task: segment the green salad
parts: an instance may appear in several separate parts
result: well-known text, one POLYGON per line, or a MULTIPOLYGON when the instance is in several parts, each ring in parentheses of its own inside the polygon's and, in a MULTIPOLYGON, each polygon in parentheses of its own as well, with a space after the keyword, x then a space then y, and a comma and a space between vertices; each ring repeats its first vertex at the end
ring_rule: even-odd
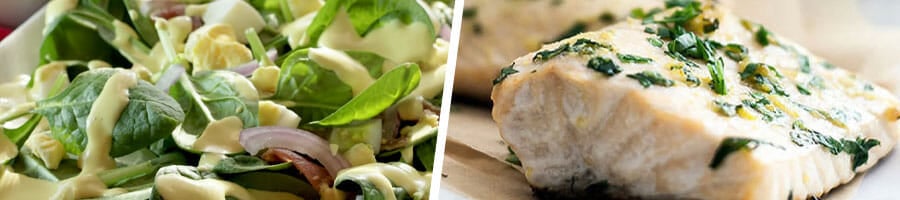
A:
POLYGON ((32 73, 0 86, 0 199, 424 199, 428 199, 433 166, 444 77, 446 69, 452 2, 409 0, 51 0, 45 8, 39 64, 32 73))

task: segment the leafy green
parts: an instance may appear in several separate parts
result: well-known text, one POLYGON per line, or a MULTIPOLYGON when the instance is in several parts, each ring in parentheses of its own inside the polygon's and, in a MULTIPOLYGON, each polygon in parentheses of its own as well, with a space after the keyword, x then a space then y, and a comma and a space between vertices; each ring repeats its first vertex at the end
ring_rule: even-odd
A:
MULTIPOLYGON (((184 113, 173 99, 150 84, 142 80, 138 80, 138 82, 128 90, 129 103, 123 110, 112 132, 112 147, 109 155, 116 157, 127 154, 139 149, 147 147, 151 144, 170 135, 171 131, 184 119, 184 113)), ((52 137, 60 141, 68 152, 78 155, 83 151, 87 144, 87 138, 86 134, 87 120, 91 107, 98 97, 107 81, 117 70, 111 69, 102 69, 85 72, 76 77, 69 87, 57 95, 37 102, 37 107, 34 111, 45 117, 49 123, 52 137)))
POLYGON ((761 45, 763 46, 767 46, 774 41, 772 34, 764 27, 759 25, 759 28, 755 34, 755 40, 761 45))
POLYGON ((335 111, 351 99, 353 95, 350 87, 339 79, 334 72, 323 68, 311 60, 308 56, 308 49, 301 49, 290 53, 281 66, 281 71, 277 88, 275 94, 271 99, 282 102, 287 102, 286 105, 298 114, 305 123, 322 119, 335 111))
POLYGON ((713 102, 717 109, 715 110, 720 114, 729 117, 734 116, 737 114, 737 110, 741 108, 743 106, 740 104, 732 104, 724 101, 718 100, 713 101, 713 102))
POLYGON ((174 84, 168 93, 177 100, 181 107, 185 112, 185 119, 181 127, 188 133, 196 135, 201 134, 206 127, 212 120, 216 120, 231 116, 236 116, 241 119, 244 128, 256 127, 258 124, 257 116, 258 110, 255 94, 250 94, 255 97, 245 97, 238 88, 242 84, 251 84, 242 75, 229 71, 217 70, 200 72, 189 78, 183 78, 178 84, 174 84))
POLYGON ((522 165, 520 160, 516 154, 511 148, 512 147, 507 146, 507 149, 509 153, 505 159, 506 162, 519 166, 521 166, 522 165))
POLYGON ((157 158, 143 162, 139 164, 114 169, 101 172, 97 174, 98 178, 102 180, 107 187, 113 187, 121 185, 129 181, 149 175, 156 174, 156 171, 162 167, 172 165, 183 164, 186 162, 186 158, 181 154, 176 152, 163 155, 157 158))
POLYGON ((677 25, 684 25, 688 21, 699 15, 702 11, 700 2, 694 1, 677 1, 680 3, 674 4, 669 4, 667 1, 667 6, 672 5, 670 6, 677 7, 682 7, 671 15, 661 20, 657 21, 657 23, 674 23, 677 25))
POLYGON ((519 71, 514 69, 515 63, 513 63, 507 67, 501 68, 500 72, 497 77, 493 80, 493 84, 495 85, 498 84, 504 80, 509 76, 513 74, 518 73, 519 71))
POLYGON ((630 54, 626 54, 618 53, 617 56, 621 62, 626 63, 649 63, 653 61, 653 59, 639 56, 630 54))
POLYGON ((358 95, 342 106, 333 113, 321 120, 314 122, 314 124, 325 126, 330 126, 345 125, 354 121, 367 120, 379 114, 402 98, 406 96, 418 86, 421 75, 418 65, 413 63, 407 63, 396 67, 382 76, 358 95))
POLYGON ((737 62, 739 62, 747 58, 748 50, 747 48, 739 44, 728 44, 727 46, 726 44, 724 51, 726 56, 733 60, 737 62))
POLYGON ((121 55, 117 51, 114 47, 109 44, 98 34, 97 25, 89 22, 83 14, 73 12, 64 14, 56 19, 46 27, 47 32, 40 46, 40 64, 45 64, 52 61, 63 60, 103 60, 115 66, 129 66, 127 60, 121 55))
POLYGON ((361 191, 362 199, 369 200, 384 200, 385 198, 383 193, 372 183, 365 179, 359 178, 361 177, 352 176, 346 178, 346 180, 339 179, 335 181, 335 187, 342 190, 349 191, 361 191))
POLYGON ((762 142, 756 139, 735 137, 727 137, 720 143, 715 152, 714 156, 709 165, 710 168, 715 169, 719 167, 728 155, 734 152, 742 150, 749 151, 754 149, 758 147, 762 142))
POLYGON ((274 172, 256 171, 247 173, 237 174, 234 176, 224 177, 229 181, 246 188, 253 189, 290 193, 304 198, 305 199, 319 199, 319 193, 307 182, 290 175, 274 172))
POLYGON ((335 19, 339 12, 346 11, 353 26, 357 33, 361 36, 365 36, 371 31, 392 20, 400 20, 405 24, 411 24, 415 22, 424 23, 427 27, 433 39, 436 34, 429 15, 426 10, 419 5, 416 0, 345 0, 343 1, 326 1, 325 5, 320 9, 307 30, 307 34, 309 37, 310 44, 316 44, 321 35, 335 19))
POLYGON ((804 73, 811 73, 811 71, 809 57, 804 55, 805 56, 799 56, 800 71, 804 73))
POLYGON ((436 149, 436 144, 437 140, 436 136, 423 143, 419 144, 414 147, 415 155, 426 171, 432 171, 434 166, 434 161, 436 149))
POLYGON ((156 44, 159 40, 155 26, 153 21, 149 16, 140 11, 143 9, 150 9, 141 6, 147 6, 138 0, 122 0, 126 9, 130 12, 134 13, 127 15, 135 28, 136 31, 140 36, 145 44, 149 44, 151 45, 156 44))
POLYGON ((674 82, 668 79, 667 79, 657 72, 653 71, 643 71, 641 72, 627 75, 627 77, 638 81, 644 88, 648 88, 652 85, 655 85, 667 87, 674 85, 674 82))
POLYGON ((602 57, 599 56, 591 58, 589 61, 588 59, 587 67, 596 71, 604 74, 611 77, 621 72, 623 70, 619 66, 612 62, 612 60, 602 57))
POLYGON ((663 43, 663 41, 658 38, 652 37, 648 37, 647 40, 649 43, 655 47, 662 47, 663 43))
POLYGON ((22 146, 27 138, 28 138, 40 121, 41 119, 41 115, 32 115, 25 123, 16 128, 12 129, 3 128, 3 132, 10 140, 12 142, 18 146, 22 146))
POLYGON ((269 164, 265 161, 259 158, 254 156, 242 155, 237 155, 239 156, 230 157, 222 159, 213 169, 213 172, 220 174, 232 174, 249 172, 253 171, 268 170, 280 170, 288 168, 291 166, 291 162, 286 162, 275 164, 269 164))

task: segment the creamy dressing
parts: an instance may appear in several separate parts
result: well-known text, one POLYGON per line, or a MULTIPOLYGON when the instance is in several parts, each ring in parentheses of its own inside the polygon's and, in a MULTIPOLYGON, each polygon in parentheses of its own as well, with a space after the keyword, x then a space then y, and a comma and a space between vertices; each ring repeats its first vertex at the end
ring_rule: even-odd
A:
MULTIPOLYGON (((43 180, 33 178, 13 172, 12 169, 7 169, 5 165, 0 165, 0 199, 8 199, 12 200, 16 199, 50 199, 54 193, 59 187, 59 185, 55 183, 43 180)), ((0 139, 1 142, 4 139, 0 139)))
POLYGON ((140 40, 136 32, 127 24, 117 20, 113 21, 113 22, 115 36, 111 43, 120 53, 134 63, 146 66, 149 68, 154 68, 150 66, 160 66, 160 61, 156 60, 143 50, 138 48, 134 43, 140 40))
POLYGON ((257 31, 260 31, 265 26, 265 22, 261 15, 248 3, 242 0, 220 0, 209 3, 202 17, 204 23, 211 24, 228 24, 233 27, 237 34, 237 40, 243 43, 247 43, 245 32, 248 28, 253 28, 257 31))
POLYGON ((289 109, 285 106, 273 102, 271 101, 265 100, 263 101, 259 101, 258 105, 259 109, 259 114, 258 118, 260 126, 277 126, 289 128, 295 128, 299 126, 301 119, 297 114, 289 109))
POLYGON ((257 89, 251 81, 245 77, 240 75, 236 73, 228 73, 227 80, 230 84, 238 93, 240 97, 246 100, 252 101, 256 101, 260 99, 257 89))
POLYGON ((82 154, 80 158, 82 162, 82 171, 76 176, 62 182, 60 188, 54 195, 54 199, 76 199, 100 196, 106 190, 106 186, 95 174, 116 167, 114 159, 109 154, 111 147, 112 131, 122 112, 129 102, 128 95, 128 89, 137 83, 137 78, 135 74, 126 70, 116 69, 114 74, 108 79, 98 97, 92 105, 87 118, 87 126, 85 131, 88 139, 87 146, 82 154))
POLYGON ((0 84, 0 112, 6 112, 7 110, 17 106, 24 102, 29 101, 29 95, 26 95, 28 92, 26 87, 31 78, 27 75, 21 75, 17 77, 15 81, 6 83, 0 84))
POLYGON ((287 36, 289 45, 292 49, 298 46, 302 45, 307 30, 309 26, 313 21, 316 15, 316 11, 293 21, 286 25, 282 26, 280 31, 282 35, 287 36))
POLYGON ((94 70, 104 68, 112 68, 112 66, 106 62, 101 60, 92 60, 87 63, 87 68, 88 66, 89 70, 94 70))
POLYGON ((315 62, 324 68, 335 72, 339 79, 350 86, 354 95, 358 95, 375 81, 370 75, 366 67, 361 64, 345 53, 340 51, 324 47, 320 48, 309 48, 309 57, 315 62))
POLYGON ((4 129, 0 128, 0 166, 5 165, 6 162, 16 157, 18 153, 16 146, 10 139, 5 136, 4 129))
POLYGON ((241 200, 249 200, 253 198, 247 190, 240 186, 230 182, 214 179, 193 180, 176 174, 168 174, 156 177, 155 182, 157 191, 165 200, 193 200, 197 199, 208 200, 225 200, 227 195, 241 200))
MULTIPOLYGON (((52 0, 46 5, 45 14, 45 27, 49 27, 58 17, 73 9, 77 7, 78 0, 52 0)), ((44 34, 46 35, 49 29, 45 29, 44 34)))
POLYGON ((204 152, 227 154, 239 153, 245 151, 239 142, 240 133, 243 128, 243 123, 240 118, 234 116, 230 116, 219 120, 217 120, 209 123, 206 128, 197 140, 193 144, 193 149, 204 152))
MULTIPOLYGON (((178 58, 180 53, 183 53, 185 48, 185 41, 193 29, 193 24, 191 18, 187 16, 180 16, 169 19, 155 18, 155 28, 157 29, 160 42, 158 44, 162 46, 163 51, 170 62, 176 62, 172 59, 178 58)), ((162 66, 155 66, 153 70, 155 72, 161 72, 165 67, 161 65, 162 66)))
POLYGON ((51 92, 58 92, 69 85, 68 74, 67 76, 66 70, 67 66, 76 63, 72 61, 54 61, 39 67, 35 70, 34 75, 33 86, 30 90, 31 98, 37 100, 45 99, 56 94, 51 92))
POLYGON ((337 179, 344 180, 349 177, 366 180, 371 183, 384 195, 385 199, 392 200, 396 199, 392 187, 396 185, 404 189, 415 199, 427 199, 430 182, 430 173, 421 174, 412 167, 408 165, 400 163, 393 163, 389 164, 381 163, 373 163, 365 165, 346 169, 340 172, 337 179))
POLYGON ((415 62, 423 60, 430 56, 432 51, 432 44, 434 40, 429 29, 428 25, 418 22, 414 22, 408 25, 404 24, 401 20, 393 20, 382 24, 380 28, 375 29, 371 31, 364 37, 360 37, 352 24, 346 11, 339 11, 335 17, 333 23, 322 33, 318 45, 341 50, 352 50, 372 52, 382 57, 399 62, 415 62))
POLYGON ((346 159, 350 164, 352 166, 358 166, 372 163, 376 163, 377 161, 375 157, 375 153, 370 146, 364 143, 357 143, 342 154, 342 157, 346 159))

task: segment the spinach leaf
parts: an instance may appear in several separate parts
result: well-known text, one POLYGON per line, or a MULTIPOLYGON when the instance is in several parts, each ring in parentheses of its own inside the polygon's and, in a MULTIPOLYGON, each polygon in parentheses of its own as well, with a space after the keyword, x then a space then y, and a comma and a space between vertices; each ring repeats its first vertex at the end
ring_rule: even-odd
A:
POLYGON ((52 61, 63 60, 103 60, 115 66, 130 66, 125 58, 117 52, 117 50, 105 41, 98 33, 98 28, 96 24, 90 23, 83 14, 73 12, 64 14, 53 21, 46 29, 47 31, 40 47, 40 65, 46 64, 52 61))
POLYGON ((342 106, 338 110, 321 120, 314 122, 314 124, 329 126, 345 125, 355 121, 369 119, 377 115, 410 93, 418 86, 421 75, 420 69, 417 64, 409 63, 401 65, 386 73, 358 95, 342 106))
POLYGON ((370 200, 381 200, 385 199, 381 191, 372 183, 366 180, 361 177, 349 177, 345 180, 339 179, 335 181, 335 187, 342 190, 347 191, 361 191, 363 199, 370 200))
POLYGON ((151 8, 141 7, 147 5, 142 3, 138 0, 121 0, 127 10, 134 13, 134 14, 127 15, 135 28, 136 31, 140 36, 145 43, 151 45, 156 44, 159 40, 158 36, 153 20, 149 16, 140 11, 142 10, 151 8))
MULTIPOLYGON (((119 119, 116 123, 112 133, 112 147, 109 155, 114 157, 121 156, 142 148, 146 148, 151 144, 170 135, 172 131, 184 118, 184 113, 173 99, 150 84, 142 80, 138 80, 138 82, 128 90, 129 103, 123 110, 119 119)), ((79 154, 85 149, 88 139, 86 135, 87 120, 91 107, 98 97, 106 82, 117 71, 113 69, 102 69, 85 72, 76 77, 69 87, 56 96, 37 102, 36 112, 47 118, 50 125, 51 136, 60 141, 69 153, 79 154)))
POLYGON ((252 85, 248 80, 241 75, 230 71, 214 70, 201 72, 189 78, 184 78, 172 87, 169 92, 178 102, 184 111, 186 116, 182 128, 188 133, 198 135, 202 133, 210 122, 216 120, 231 116, 236 116, 241 119, 244 128, 256 127, 258 124, 257 116, 258 110, 258 95, 253 90, 251 94, 242 93, 241 86, 252 85))
POLYGON ((229 157, 222 160, 214 166, 213 171, 218 174, 232 174, 264 170, 280 170, 288 168, 291 166, 291 162, 286 162, 275 164, 270 165, 265 161, 259 158, 254 156, 243 155, 239 155, 234 157, 229 157))
POLYGON ((290 193, 304 198, 305 199, 319 199, 319 193, 307 182, 290 175, 274 172, 269 172, 257 171, 255 172, 245 173, 230 177, 226 177, 227 180, 246 188, 253 189, 290 193))
POLYGON ((414 147, 416 157, 420 162, 420 164, 424 167, 425 171, 432 171, 433 169, 436 150, 436 145, 437 139, 436 137, 430 139, 427 141, 418 145, 414 147))
POLYGON ((424 23, 433 37, 436 32, 427 11, 423 8, 414 0, 346 0, 344 1, 326 1, 325 5, 321 8, 307 30, 307 34, 311 45, 316 44, 321 35, 334 20, 339 12, 346 11, 353 26, 356 31, 360 36, 364 36, 384 23, 394 20, 400 20, 405 24, 409 24, 417 22, 424 23))
POLYGON ((302 120, 301 124, 322 119, 335 111, 351 99, 353 95, 350 87, 339 79, 336 74, 332 71, 322 68, 308 57, 308 49, 301 49, 290 53, 281 66, 278 85, 275 93, 272 99, 283 103, 298 114, 302 120))

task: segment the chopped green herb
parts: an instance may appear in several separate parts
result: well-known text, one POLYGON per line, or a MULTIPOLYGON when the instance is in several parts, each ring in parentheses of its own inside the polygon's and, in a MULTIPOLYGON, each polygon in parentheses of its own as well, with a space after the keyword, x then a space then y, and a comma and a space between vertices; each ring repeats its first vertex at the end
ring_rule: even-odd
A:
POLYGON ((727 95, 727 89, 724 78, 724 64, 721 57, 714 63, 707 65, 710 74, 711 80, 710 84, 711 84, 713 90, 718 94, 723 95, 727 95))
POLYGON ((734 116, 737 114, 737 109, 738 109, 743 106, 739 104, 731 104, 727 102, 719 100, 714 100, 713 102, 717 109, 715 110, 721 115, 729 117, 734 116))
POLYGON ((510 66, 502 68, 500 71, 500 74, 493 80, 493 84, 495 85, 498 84, 507 78, 509 75, 514 74, 519 72, 519 71, 514 69, 515 63, 514 63, 510 65, 510 66))
POLYGON ((708 46, 709 46, 713 49, 721 49, 725 46, 719 42, 712 40, 706 40, 708 46))
POLYGON ((624 63, 649 63, 653 61, 651 58, 648 58, 630 54, 627 54, 617 53, 617 56, 620 61, 624 63))
POLYGON ((824 62, 820 64, 825 68, 830 70, 831 69, 835 69, 836 67, 836 66, 828 62, 824 62))
POLYGON ((569 50, 570 45, 567 43, 562 45, 561 45, 555 49, 551 50, 546 50, 538 52, 536 54, 533 58, 533 62, 537 63, 542 62, 544 62, 553 58, 560 55, 566 51, 569 50))
POLYGON ((781 76, 777 69, 771 66, 761 63, 749 63, 745 68, 740 74, 741 79, 755 89, 767 93, 773 93, 784 96, 789 96, 785 91, 780 83, 778 78, 781 76))
POLYGON ((521 166, 521 162, 514 151, 508 146, 507 148, 509 153, 505 159, 506 162, 519 166, 521 166))
POLYGON ((813 88, 822 89, 826 89, 826 86, 824 80, 819 76, 813 76, 809 81, 809 85, 815 87, 813 88))
POLYGON ((710 33, 718 29, 719 25, 719 23, 718 19, 715 19, 711 20, 705 19, 703 25, 703 32, 706 33, 710 33))
POLYGON ((755 28, 755 23, 754 23, 750 21, 745 19, 741 19, 740 22, 743 28, 748 31, 753 31, 754 26, 755 28))
POLYGON ((653 37, 651 37, 647 38, 647 40, 650 44, 656 47, 662 47, 663 43, 663 41, 657 38, 653 37))
POLYGON ((742 104, 746 107, 752 108, 754 110, 759 113, 763 116, 763 120, 767 122, 771 122, 775 119, 784 116, 784 113, 773 106, 771 102, 764 96, 760 94, 756 93, 750 93, 751 99, 746 99, 742 100, 742 104))
POLYGON ((820 114, 821 114, 830 122, 834 125, 843 128, 848 128, 847 123, 859 121, 861 117, 860 114, 854 111, 845 109, 836 108, 832 108, 829 112, 825 112, 820 110, 820 114))
POLYGON ((584 23, 579 21, 580 22, 575 22, 570 28, 558 36, 552 41, 550 42, 558 41, 574 36, 587 30, 587 24, 584 23))
POLYGON ((729 44, 725 46, 724 47, 724 51, 726 56, 733 60, 737 62, 739 62, 747 58, 748 50, 747 48, 739 44, 729 44))
POLYGON ((597 50, 601 48, 612 49, 612 47, 608 44, 601 44, 589 39, 583 38, 579 38, 575 43, 571 45, 570 51, 580 53, 578 54, 587 55, 594 54, 597 50))
POLYGON ((599 20, 604 23, 610 24, 615 22, 615 17, 611 12, 607 11, 606 11, 599 16, 599 20))
POLYGON ((759 28, 755 34, 755 38, 758 43, 763 46, 768 46, 773 40, 770 32, 763 27, 764 26, 759 26, 759 28))
POLYGON ((473 18, 477 16, 477 8, 465 8, 463 11, 463 18, 468 19, 473 18))
POLYGON ((804 55, 803 55, 799 57, 800 71, 803 73, 811 73, 810 62, 808 57, 804 55))
POLYGON ((880 145, 880 141, 870 138, 865 138, 859 137, 854 140, 844 139, 837 139, 808 128, 800 121, 794 121, 792 132, 790 132, 792 141, 797 145, 802 147, 802 146, 818 144, 827 150, 833 155, 837 155, 842 152, 846 153, 851 156, 852 168, 853 172, 858 167, 865 164, 868 160, 868 151, 874 147, 880 145))
POLYGON ((659 23, 673 23, 677 25, 684 25, 688 21, 698 16, 702 11, 700 7, 702 5, 698 2, 694 1, 691 1, 685 5, 676 5, 682 8, 676 11, 671 15, 661 20, 657 21, 659 23))
POLYGON ((646 12, 641 8, 635 8, 631 10, 630 15, 633 18, 641 20, 643 24, 648 24, 653 22, 653 16, 664 11, 660 8, 654 8, 646 12))
POLYGON ((868 83, 866 83, 863 88, 864 91, 874 91, 874 89, 873 85, 872 85, 868 83))
POLYGON ((732 137, 727 137, 720 143, 716 150, 713 158, 709 166, 710 168, 715 169, 720 166, 727 156, 734 152, 742 150, 748 151, 753 150, 763 143, 760 140, 748 138, 732 137))
POLYGON ((631 74, 627 75, 627 77, 637 80, 644 88, 648 88, 652 85, 655 85, 667 87, 674 85, 674 82, 668 79, 667 79, 657 72, 651 71, 643 71, 639 73, 631 74))
POLYGON ((650 27, 645 27, 644 31, 645 33, 654 34, 656 33, 654 29, 650 27))
POLYGON ((622 70, 621 68, 614 63, 609 59, 602 57, 598 56, 590 59, 587 64, 587 67, 594 70, 602 73, 606 75, 607 76, 613 76, 621 72, 622 70))
POLYGON ((798 88, 798 92, 804 95, 811 95, 811 93, 804 85, 800 84, 799 84, 797 85, 796 86, 797 90, 798 88))
POLYGON ((700 3, 694 0, 666 0, 665 2, 665 6, 666 8, 681 7, 686 7, 690 6, 695 3, 700 3))
POLYGON ((483 33, 483 29, 480 23, 476 22, 473 22, 472 25, 473 33, 476 35, 481 35, 483 33))

